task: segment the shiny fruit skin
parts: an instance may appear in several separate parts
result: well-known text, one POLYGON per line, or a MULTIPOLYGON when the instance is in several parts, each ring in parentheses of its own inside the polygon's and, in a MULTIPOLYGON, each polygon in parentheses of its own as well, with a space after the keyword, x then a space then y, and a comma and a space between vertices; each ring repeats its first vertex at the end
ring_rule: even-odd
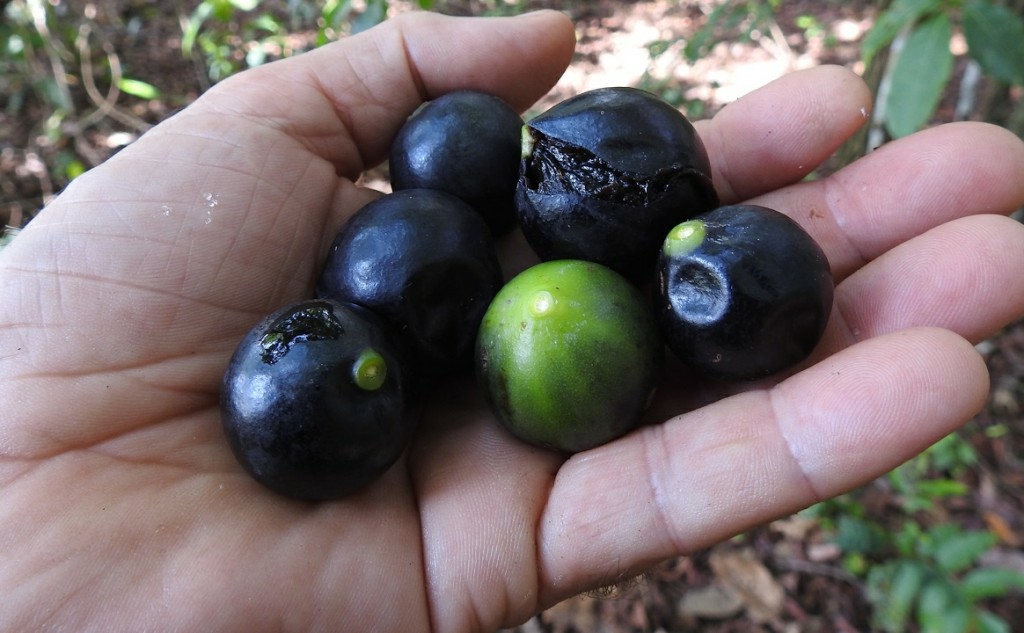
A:
POLYGON ((376 312, 403 337, 425 373, 439 375, 469 368, 477 329, 488 304, 502 284, 502 275, 492 236, 482 218, 465 203, 450 194, 426 189, 396 191, 369 203, 354 214, 336 236, 317 284, 316 295, 357 304, 376 312))
POLYGON ((534 445, 570 452, 582 451, 612 440, 635 428, 653 395, 661 372, 662 346, 650 305, 635 287, 615 272, 596 263, 572 260, 556 260, 535 265, 510 280, 497 295, 482 320, 477 343, 477 375, 488 402, 500 423, 515 436, 534 445))
POLYGON ((220 402, 223 429, 235 456, 248 473, 265 486, 287 497, 312 501, 337 499, 354 493, 382 475, 402 455, 414 432, 414 419, 405 393, 402 356, 387 328, 363 308, 326 300, 309 300, 283 307, 254 326, 237 346, 224 376, 220 402))
POLYGON ((409 117, 392 143, 389 158, 390 177, 393 190, 423 188, 444 191, 462 199, 480 213, 496 236, 505 233, 514 227, 516 219, 513 203, 520 159, 520 129, 523 123, 518 113, 498 97, 474 91, 462 90, 443 95, 427 103, 409 117))
POLYGON ((656 294, 657 311, 666 343, 682 362, 704 376, 722 380, 748 380, 766 377, 789 368, 806 359, 822 336, 831 312, 834 290, 828 259, 817 243, 798 223, 778 211, 755 205, 724 206, 679 225, 669 233, 659 254, 656 294))
POLYGON ((634 88, 614 87, 588 91, 559 103, 527 123, 523 132, 523 149, 516 195, 516 206, 521 228, 530 245, 542 260, 567 258, 593 261, 608 266, 636 282, 649 280, 660 244, 669 229, 684 220, 719 205, 711 178, 710 158, 693 126, 680 111, 654 95, 634 88))

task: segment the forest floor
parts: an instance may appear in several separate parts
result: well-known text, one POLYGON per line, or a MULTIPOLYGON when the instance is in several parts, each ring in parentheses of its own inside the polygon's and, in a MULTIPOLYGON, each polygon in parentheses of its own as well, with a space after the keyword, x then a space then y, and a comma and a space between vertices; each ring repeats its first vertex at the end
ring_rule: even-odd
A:
MULTIPOLYGON (((610 633, 703 631, 709 633, 871 631, 872 603, 866 573, 871 561, 855 556, 841 537, 841 522, 804 512, 760 527, 716 547, 663 563, 642 576, 603 591, 565 601, 515 630, 520 633, 610 633)), ((549 7, 563 10, 575 20, 579 42, 575 60, 556 87, 533 109, 539 111, 573 94, 598 86, 635 85, 663 94, 694 118, 709 117, 738 97, 786 73, 824 63, 841 64, 861 73, 860 43, 878 15, 872 2, 783 1, 763 28, 749 29, 749 20, 716 35, 720 38, 693 64, 684 60, 680 49, 705 27, 714 3, 709 1, 542 0, 518 3, 521 8, 549 7)), ((160 89, 160 98, 141 99, 125 95, 98 115, 104 103, 82 85, 71 85, 74 109, 64 115, 56 134, 45 131, 53 116, 42 99, 29 96, 17 108, 0 93, 0 225, 21 225, 64 185, 55 164, 97 165, 144 131, 195 99, 210 83, 203 64, 181 54, 182 26, 195 2, 151 3, 141 23, 131 17, 144 3, 127 0, 63 1, 64 19, 90 25, 98 61, 116 59, 125 72, 160 89)), ((958 434, 951 456, 931 458, 914 473, 882 478, 849 496, 844 507, 864 524, 897 534, 910 523, 924 529, 949 522, 966 531, 988 530, 994 544, 972 562, 975 567, 998 565, 1024 571, 1024 326, 1016 323, 978 345, 991 371, 992 391, 984 410, 958 434), (910 506, 907 497, 931 489, 921 483, 947 482, 956 492, 935 493, 926 503, 910 506)), ((984 603, 986 608, 1024 631, 1024 593, 1013 593, 984 603)), ((510 2, 436 1, 437 9, 454 14, 494 13, 510 2)), ((950 87, 935 118, 935 124, 952 120, 965 58, 959 54, 950 87)), ((313 33, 294 33, 298 48, 312 39, 313 33)), ((409 3, 392 2, 392 11, 405 10, 409 3)), ((828 162, 816 175, 825 176, 833 168, 828 162)), ((378 184, 385 185, 386 172, 377 171, 378 184)))

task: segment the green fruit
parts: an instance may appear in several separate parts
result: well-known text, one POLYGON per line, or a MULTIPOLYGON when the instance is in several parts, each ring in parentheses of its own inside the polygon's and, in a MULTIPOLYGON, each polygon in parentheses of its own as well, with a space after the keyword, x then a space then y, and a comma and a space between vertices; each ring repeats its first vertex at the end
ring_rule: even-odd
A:
POLYGON ((488 402, 500 423, 514 435, 531 444, 573 452, 603 444, 635 428, 652 397, 659 378, 663 355, 659 332, 652 311, 640 292, 621 275, 602 265, 576 260, 554 260, 531 267, 510 280, 497 294, 485 314, 479 330, 476 351, 476 370, 488 402))

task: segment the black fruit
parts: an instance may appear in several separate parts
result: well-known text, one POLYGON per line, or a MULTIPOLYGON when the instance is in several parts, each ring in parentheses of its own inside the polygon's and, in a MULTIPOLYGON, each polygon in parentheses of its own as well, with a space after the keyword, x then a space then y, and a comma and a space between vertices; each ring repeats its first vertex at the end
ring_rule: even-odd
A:
POLYGON ((443 192, 416 189, 395 192, 375 200, 358 211, 341 230, 334 241, 317 286, 317 295, 361 305, 374 311, 399 332, 416 355, 423 372, 430 375, 444 374, 469 365, 477 329, 487 306, 502 284, 502 274, 491 235, 483 219, 461 200, 443 192))
POLYGON ((816 242, 794 220, 772 209, 751 205, 725 206, 682 223, 670 231, 659 254, 657 286, 658 313, 667 344, 683 362, 704 375, 727 380, 745 380, 764 377, 790 367, 806 358, 821 338, 830 314, 833 298, 833 282, 827 258, 816 242))
POLYGON ((392 188, 396 190, 422 188, 444 191, 461 198, 481 214, 496 235, 510 230, 515 225, 514 195, 519 168, 521 116, 498 97, 473 91, 459 91, 444 95, 424 105, 407 120, 391 146, 389 165, 392 188))
POLYGON ((502 425, 518 438, 536 445, 572 452, 584 450, 607 442, 635 428, 650 401, 660 376, 663 349, 657 325, 648 301, 624 277, 597 263, 574 260, 557 260, 535 265, 510 280, 495 297, 480 327, 477 348, 477 374, 491 408, 502 425))
POLYGON ((523 126, 522 160, 516 195, 517 212, 524 235, 541 259, 582 259, 601 263, 635 280, 649 278, 660 243, 669 229, 684 220, 713 208, 719 204, 712 183, 709 156, 691 124, 678 110, 652 94, 632 88, 605 88, 585 92, 558 104, 523 126))
POLYGON ((381 475, 397 460, 411 439, 414 426, 405 395, 400 352, 382 324, 364 309, 327 300, 311 300, 282 308, 257 324, 239 343, 224 377, 221 399, 222 425, 234 454, 246 470, 263 485, 290 497, 308 500, 335 499, 353 493, 381 475))

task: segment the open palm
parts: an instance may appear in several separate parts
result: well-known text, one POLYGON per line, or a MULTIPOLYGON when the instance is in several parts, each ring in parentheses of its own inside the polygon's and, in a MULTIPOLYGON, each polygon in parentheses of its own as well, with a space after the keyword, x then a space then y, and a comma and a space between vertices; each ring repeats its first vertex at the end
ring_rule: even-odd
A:
MULTIPOLYGON (((353 184, 363 169, 381 160, 397 128, 421 101, 460 87, 488 91, 524 109, 555 83, 574 50, 570 23, 555 13, 512 19, 453 19, 424 14, 404 16, 354 38, 229 79, 103 165, 77 180, 0 255, 0 403, 0 630, 135 631, 484 631, 521 622, 546 605, 850 489, 890 469, 965 421, 982 405, 987 387, 986 370, 971 345, 1024 312, 1024 229, 1002 215, 1024 203, 1024 145, 1003 130, 977 123, 946 126, 891 144, 826 180, 800 181, 864 121, 870 98, 860 79, 839 68, 822 68, 791 75, 725 108, 715 119, 697 124, 714 163, 716 185, 724 202, 752 199, 791 214, 823 244, 839 285, 833 319, 812 364, 783 381, 754 385, 716 401, 681 374, 670 378, 653 410, 664 422, 566 460, 515 441, 494 425, 468 378, 441 386, 409 455, 365 491, 343 501, 314 504, 286 500, 258 486, 235 462, 221 431, 217 403, 221 376, 239 338, 266 313, 308 294, 335 230, 374 194, 353 184)), ((514 237, 501 247, 509 271, 529 259, 514 237)))

